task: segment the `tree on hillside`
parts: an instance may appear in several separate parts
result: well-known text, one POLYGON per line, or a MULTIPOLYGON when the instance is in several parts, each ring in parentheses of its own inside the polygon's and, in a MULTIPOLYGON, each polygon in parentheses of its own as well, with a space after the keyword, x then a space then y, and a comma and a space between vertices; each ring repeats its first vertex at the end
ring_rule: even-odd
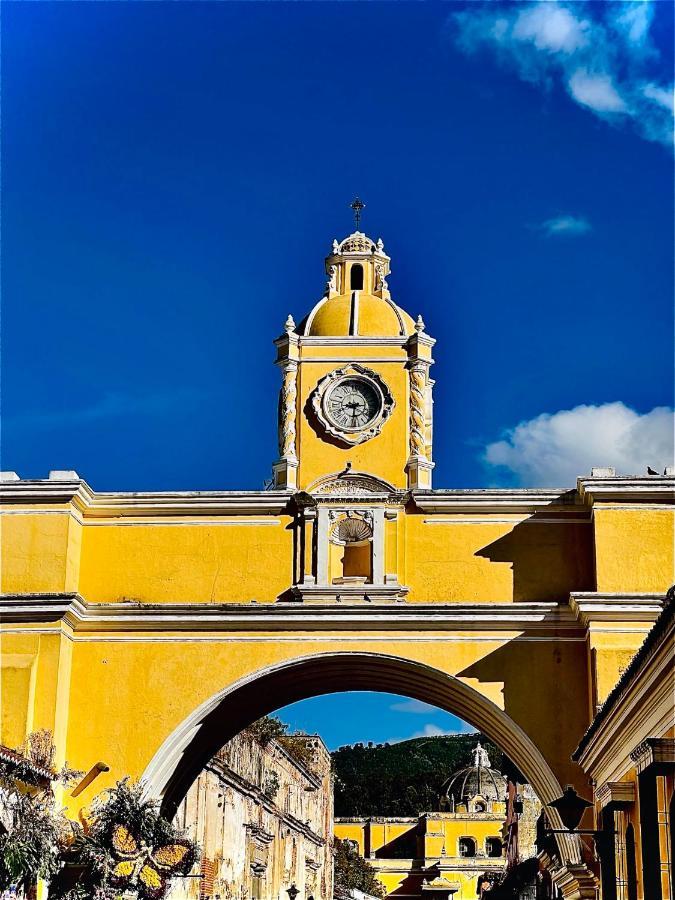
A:
POLYGON ((368 746, 361 744, 343 747, 332 753, 335 776, 335 816, 366 816, 370 815, 417 816, 420 812, 438 809, 439 793, 443 782, 458 769, 471 764, 471 751, 478 739, 487 750, 494 768, 502 768, 502 754, 481 734, 463 734, 413 739, 390 745, 368 746))
POLYGON ((341 889, 347 892, 354 888, 383 899, 386 893, 384 887, 377 877, 376 872, 372 865, 360 855, 352 842, 335 838, 334 846, 334 881, 336 889, 341 889))

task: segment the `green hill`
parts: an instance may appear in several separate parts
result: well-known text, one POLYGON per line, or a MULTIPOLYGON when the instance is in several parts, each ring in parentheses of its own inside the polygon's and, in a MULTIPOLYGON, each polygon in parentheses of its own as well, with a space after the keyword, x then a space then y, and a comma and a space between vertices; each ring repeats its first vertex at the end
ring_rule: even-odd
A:
POLYGON ((458 769, 471 764, 471 751, 479 740, 487 750, 493 767, 501 770, 503 763, 502 753, 482 734, 475 734, 416 738, 393 744, 357 744, 340 748, 332 753, 335 778, 335 816, 416 816, 423 811, 438 809, 439 791, 444 781, 458 769))

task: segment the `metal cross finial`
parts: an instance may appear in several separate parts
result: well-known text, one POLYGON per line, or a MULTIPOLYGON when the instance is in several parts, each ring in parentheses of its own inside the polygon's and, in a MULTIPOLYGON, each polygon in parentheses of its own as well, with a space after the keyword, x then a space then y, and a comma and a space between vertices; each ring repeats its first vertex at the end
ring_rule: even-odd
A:
POLYGON ((365 208, 365 204, 361 201, 359 197, 357 196, 350 205, 354 212, 354 216, 356 229, 358 232, 360 223, 361 215, 361 211, 365 208))

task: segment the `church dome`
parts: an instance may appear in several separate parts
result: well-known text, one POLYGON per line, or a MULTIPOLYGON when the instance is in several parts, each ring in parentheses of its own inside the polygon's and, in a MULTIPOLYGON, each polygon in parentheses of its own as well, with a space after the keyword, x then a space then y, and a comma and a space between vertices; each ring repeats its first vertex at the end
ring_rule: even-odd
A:
POLYGON ((328 278, 325 294, 298 328, 298 333, 310 336, 334 336, 407 337, 415 332, 415 324, 412 318, 391 300, 386 278, 390 270, 390 258, 385 254, 382 239, 375 241, 357 230, 340 242, 334 240, 332 252, 326 259, 326 271, 328 278))
POLYGON ((474 798, 479 797, 487 801, 499 801, 504 799, 506 788, 506 780, 500 771, 491 768, 489 758, 485 749, 478 743, 476 747, 472 752, 473 758, 473 764, 457 771, 445 782, 441 790, 441 803, 444 807, 449 804, 469 804, 474 798))

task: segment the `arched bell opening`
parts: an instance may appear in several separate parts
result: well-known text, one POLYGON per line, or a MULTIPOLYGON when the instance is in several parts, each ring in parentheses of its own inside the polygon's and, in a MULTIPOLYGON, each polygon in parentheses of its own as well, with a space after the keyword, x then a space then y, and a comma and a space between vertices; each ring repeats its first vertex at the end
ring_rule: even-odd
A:
MULTIPOLYGON (((296 658, 253 673, 213 696, 184 720, 164 742, 148 765, 143 777, 148 795, 161 800, 163 813, 172 818, 195 778, 223 744, 261 717, 296 701, 335 692, 337 685, 341 691, 377 691, 397 694, 425 702, 458 716, 483 733, 501 749, 529 781, 542 803, 546 804, 562 794, 560 783, 535 744, 507 714, 489 699, 457 678, 425 664, 392 655, 361 652, 337 651, 296 658)), ((560 856, 564 863, 579 864, 581 860, 578 838, 560 834, 558 841, 560 856)), ((558 818, 552 810, 551 818, 555 827, 560 827, 558 818)))

